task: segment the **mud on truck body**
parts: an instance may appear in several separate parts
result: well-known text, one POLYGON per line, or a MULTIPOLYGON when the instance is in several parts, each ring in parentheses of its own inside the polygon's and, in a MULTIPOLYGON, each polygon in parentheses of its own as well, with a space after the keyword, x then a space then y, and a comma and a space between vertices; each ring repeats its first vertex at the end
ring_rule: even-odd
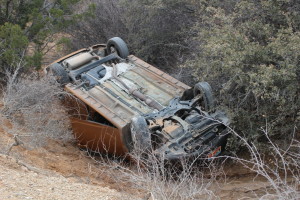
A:
POLYGON ((169 160, 199 156, 208 158, 216 156, 224 150, 228 135, 227 125, 229 120, 224 113, 214 110, 214 101, 211 88, 207 82, 200 82, 191 87, 185 84, 129 53, 126 43, 120 37, 115 37, 108 40, 107 44, 100 44, 74 52, 54 62, 46 68, 47 73, 55 76, 57 81, 69 92, 84 103, 79 110, 80 114, 72 117, 72 126, 74 134, 80 146, 85 147, 93 151, 106 153, 117 156, 123 156, 135 150, 151 153, 169 160))

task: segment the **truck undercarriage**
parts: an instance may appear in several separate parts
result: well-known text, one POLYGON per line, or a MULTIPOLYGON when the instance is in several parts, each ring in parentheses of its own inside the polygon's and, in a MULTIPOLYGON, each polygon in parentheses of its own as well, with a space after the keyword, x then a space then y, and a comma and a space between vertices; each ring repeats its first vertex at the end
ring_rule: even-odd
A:
POLYGON ((121 155, 137 150, 162 156, 167 160, 171 160, 194 156, 209 157, 216 156, 224 150, 227 141, 229 120, 223 112, 215 110, 211 87, 205 82, 198 83, 192 88, 134 56, 129 56, 128 49, 124 41, 119 38, 113 38, 105 45, 98 45, 75 52, 53 63, 47 68, 47 72, 53 74, 66 90, 82 101, 91 110, 84 114, 91 117, 73 119, 73 130, 79 144, 95 151, 106 151, 110 154, 121 155))

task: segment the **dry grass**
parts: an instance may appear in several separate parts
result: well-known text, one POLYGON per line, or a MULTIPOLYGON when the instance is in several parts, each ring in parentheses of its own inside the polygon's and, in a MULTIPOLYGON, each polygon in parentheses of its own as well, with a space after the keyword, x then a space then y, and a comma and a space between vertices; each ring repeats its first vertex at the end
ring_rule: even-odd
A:
POLYGON ((112 178, 115 182, 128 188, 129 187, 140 193, 141 199, 164 200, 183 200, 206 199, 220 199, 215 192, 223 172, 222 167, 213 161, 206 165, 202 165, 199 167, 198 159, 188 160, 183 159, 177 162, 168 162, 163 158, 150 153, 147 154, 147 158, 145 158, 145 153, 139 150, 129 153, 130 161, 123 158, 112 157, 102 153, 95 154, 88 151, 85 153, 99 165, 99 169, 105 169, 104 173, 112 178), (217 176, 219 180, 217 182, 217 176))
POLYGON ((65 93, 61 87, 50 77, 44 77, 40 78, 37 73, 21 78, 18 75, 18 69, 13 74, 7 73, 7 86, 2 90, 3 97, 2 98, 3 105, 1 111, 1 115, 10 120, 12 127, 10 128, 6 127, 6 132, 13 135, 17 144, 22 144, 25 146, 32 148, 46 144, 47 138, 57 139, 65 141, 72 139, 70 123, 68 115, 65 108, 61 104, 59 99, 64 97, 65 93))
POLYGON ((235 135, 244 143, 249 152, 244 152, 250 157, 225 156, 219 157, 207 162, 205 167, 197 165, 197 159, 188 161, 182 160, 176 163, 167 163, 164 159, 152 154, 148 154, 146 160, 144 152, 138 151, 129 153, 134 160, 133 165, 127 165, 117 159, 113 159, 102 154, 101 156, 96 158, 91 156, 101 166, 106 169, 105 173, 110 174, 118 183, 129 186, 144 194, 144 199, 153 199, 164 200, 173 199, 177 200, 192 199, 220 199, 219 187, 222 183, 226 184, 226 178, 222 169, 223 163, 216 163, 224 158, 248 169, 249 172, 254 172, 253 178, 254 184, 258 176, 265 184, 258 189, 251 191, 251 196, 257 199, 272 199, 295 200, 300 198, 300 193, 299 189, 300 181, 300 142, 293 139, 287 149, 282 149, 271 140, 268 136, 268 130, 262 130, 268 140, 269 148, 268 154, 263 153, 254 144, 250 143, 229 127, 234 135, 235 135))
POLYGON ((147 154, 144 149, 136 149, 128 154, 129 160, 123 157, 113 157, 107 153, 92 151, 82 149, 86 155, 95 161, 99 167, 99 173, 103 173, 107 176, 111 178, 117 183, 124 186, 124 190, 132 190, 137 191, 142 198, 146 200, 183 200, 206 199, 219 199, 216 193, 216 187, 218 187, 218 182, 222 181, 223 170, 221 165, 214 161, 199 164, 199 158, 189 159, 183 159, 177 162, 171 162, 167 161, 162 157, 157 156, 157 154, 147 152, 147 154))
MULTIPOLYGON (((264 195, 257 195, 257 199, 268 199, 295 200, 300 199, 300 142, 293 138, 290 142, 289 146, 284 149, 282 149, 280 145, 273 142, 269 136, 268 124, 266 122, 265 128, 261 129, 267 141, 268 147, 268 152, 263 151, 253 143, 248 141, 246 139, 229 127, 228 127, 235 136, 239 138, 247 149, 249 151, 244 153, 251 156, 249 159, 243 158, 236 156, 223 156, 233 160, 239 163, 243 166, 256 174, 254 181, 256 177, 261 177, 265 178, 268 186, 264 189, 264 195)), ((296 126, 292 135, 295 136, 296 130, 296 126)))

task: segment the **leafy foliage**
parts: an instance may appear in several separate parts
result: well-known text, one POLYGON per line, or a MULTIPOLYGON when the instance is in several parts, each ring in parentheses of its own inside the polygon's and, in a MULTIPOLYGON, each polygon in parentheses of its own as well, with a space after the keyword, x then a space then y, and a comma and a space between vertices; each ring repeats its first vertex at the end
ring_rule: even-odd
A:
POLYGON ((6 70, 13 71, 17 63, 23 65, 27 66, 27 70, 31 67, 39 68, 41 64, 41 60, 44 52, 55 33, 62 32, 65 28, 84 16, 87 13, 74 14, 72 8, 81 0, 4 0, 0 0, 0 66, 0 76, 4 75, 6 70), (29 43, 31 48, 29 51, 28 47, 29 43))
POLYGON ((220 6, 209 3, 199 15, 204 20, 195 27, 198 33, 196 40, 200 43, 197 58, 185 65, 193 68, 196 79, 209 81, 219 93, 219 103, 231 111, 234 124, 238 131, 246 135, 249 140, 256 141, 263 140, 264 136, 258 131, 267 124, 271 134, 278 136, 293 133, 294 125, 299 124, 300 95, 300 79, 299 75, 300 67, 300 35, 299 22, 300 10, 294 8, 299 8, 300 2, 289 0, 268 1, 264 0, 257 1, 246 0, 236 2, 233 9, 229 12, 220 6))
POLYGON ((20 57, 24 56, 25 49, 27 46, 29 42, 28 38, 23 34, 23 31, 19 25, 15 25, 10 23, 6 23, 0 27, 0 42, 1 40, 0 47, 0 71, 5 71, 5 66, 13 66, 10 68, 14 68, 17 64, 16 62, 20 61, 20 57))

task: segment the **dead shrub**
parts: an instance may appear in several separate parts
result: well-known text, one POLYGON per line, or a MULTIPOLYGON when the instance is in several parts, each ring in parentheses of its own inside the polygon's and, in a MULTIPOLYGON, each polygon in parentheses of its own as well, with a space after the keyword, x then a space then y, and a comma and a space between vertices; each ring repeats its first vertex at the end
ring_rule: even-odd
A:
POLYGON ((250 158, 240 157, 236 155, 232 156, 223 156, 241 164, 244 167, 255 173, 256 175, 253 179, 255 182, 255 178, 260 177, 264 178, 267 184, 264 190, 264 194, 255 194, 260 199, 268 199, 295 200, 300 198, 300 192, 299 188, 300 178, 300 159, 299 155, 300 151, 300 145, 299 141, 295 139, 296 127, 294 127, 294 131, 290 134, 293 136, 286 148, 283 149, 282 146, 275 143, 271 140, 270 133, 268 127, 268 123, 266 123, 265 127, 260 130, 265 137, 268 145, 268 152, 262 149, 253 142, 249 142, 245 136, 242 136, 232 129, 230 128, 233 135, 239 139, 245 148, 244 155, 249 155, 250 158))
POLYGON ((221 181, 223 171, 222 166, 218 165, 213 161, 207 165, 199 167, 199 163, 197 158, 193 159, 183 159, 177 162, 172 163, 153 153, 148 153, 146 159, 143 150, 134 149, 134 151, 129 153, 130 160, 126 160, 125 158, 108 156, 108 154, 93 152, 86 150, 86 154, 97 163, 99 164, 99 170, 105 170, 98 173, 104 173, 111 178, 118 184, 127 186, 123 189, 133 189, 139 193, 138 196, 142 196, 144 199, 167 200, 171 199, 178 200, 209 199, 219 199, 214 188, 221 181))
POLYGON ((149 154, 147 159, 146 166, 140 165, 144 161, 140 154, 131 153, 131 156, 137 163, 136 167, 131 170, 127 168, 121 168, 121 172, 123 176, 123 179, 128 180, 133 186, 133 187, 146 192, 147 195, 153 199, 167 200, 171 199, 178 200, 207 199, 217 199, 217 196, 211 186, 216 184, 216 177, 220 174, 222 170, 217 170, 212 163, 208 168, 209 172, 196 166, 193 161, 182 160, 177 163, 169 163, 162 158, 156 156, 158 155, 149 154))
POLYGON ((59 98, 66 94, 56 82, 55 80, 50 77, 39 77, 37 72, 25 77, 18 77, 18 69, 13 74, 9 73, 7 75, 7 84, 3 91, 3 106, 1 110, 1 114, 11 121, 12 127, 7 129, 6 132, 14 136, 15 140, 18 140, 20 144, 23 144, 28 147, 37 147, 45 144, 48 138, 66 141, 72 139, 69 117, 65 108, 61 104, 59 98))

